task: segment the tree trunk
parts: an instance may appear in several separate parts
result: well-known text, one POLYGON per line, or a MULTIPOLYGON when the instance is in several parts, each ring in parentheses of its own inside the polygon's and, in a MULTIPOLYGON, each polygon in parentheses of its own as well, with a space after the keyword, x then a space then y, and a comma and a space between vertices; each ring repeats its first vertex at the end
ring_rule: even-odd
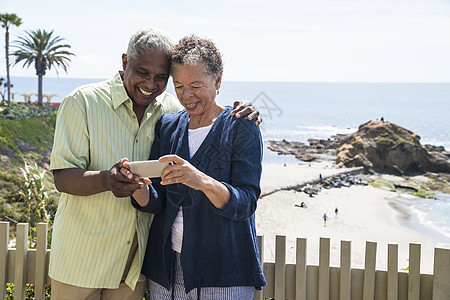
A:
POLYGON ((7 82, 6 81, 7 87, 7 102, 8 108, 10 105, 10 89, 11 83, 10 85, 10 80, 9 67, 10 69, 9 60, 9 32, 7 26, 6 28, 5 40, 6 64, 7 82))
POLYGON ((42 75, 38 75, 38 106, 41 107, 43 106, 43 100, 42 91, 43 81, 43 77, 42 75))
POLYGON ((37 59, 35 63, 36 73, 36 74, 38 77, 38 106, 41 107, 43 106, 43 96, 42 92, 43 88, 43 76, 45 76, 46 72, 46 64, 47 64, 46 60, 41 57, 42 58, 37 59))

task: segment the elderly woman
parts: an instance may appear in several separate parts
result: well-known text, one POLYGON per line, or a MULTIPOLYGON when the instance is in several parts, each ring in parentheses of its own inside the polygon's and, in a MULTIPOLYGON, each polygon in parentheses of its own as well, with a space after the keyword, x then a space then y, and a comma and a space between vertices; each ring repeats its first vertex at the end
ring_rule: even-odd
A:
MULTIPOLYGON (((164 170, 161 179, 151 181, 143 179, 146 184, 133 194, 133 205, 139 210, 156 214, 151 228, 142 272, 150 279, 150 293, 152 299, 253 299, 254 290, 266 284, 260 263, 254 215, 260 193, 262 142, 260 131, 252 122, 244 118, 239 119, 229 116, 232 108, 220 105, 215 100, 221 84, 223 66, 220 53, 211 41, 194 36, 184 38, 175 46, 172 58, 172 75, 177 97, 185 109, 180 113, 164 115, 156 127, 154 142, 149 159, 175 162, 164 170)), ((132 175, 128 169, 128 162, 124 162, 123 173, 128 176, 132 175)))

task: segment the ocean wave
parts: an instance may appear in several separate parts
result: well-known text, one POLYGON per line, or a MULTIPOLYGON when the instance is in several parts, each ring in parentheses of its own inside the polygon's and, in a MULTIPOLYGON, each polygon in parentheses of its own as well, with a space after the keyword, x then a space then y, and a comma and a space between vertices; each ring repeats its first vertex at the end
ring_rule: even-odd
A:
POLYGON ((412 213, 416 216, 419 222, 420 223, 430 229, 437 232, 442 235, 450 239, 450 231, 449 224, 447 224, 446 219, 442 218, 434 218, 436 217, 430 215, 428 212, 421 210, 414 206, 411 206, 410 209, 412 213))
POLYGON ((410 217, 405 223, 406 226, 423 233, 436 239, 436 241, 445 242, 450 242, 450 223, 447 218, 450 214, 450 195, 446 194, 437 194, 437 199, 423 198, 408 194, 403 193, 397 195, 393 200, 399 204, 405 209, 406 209, 410 217))

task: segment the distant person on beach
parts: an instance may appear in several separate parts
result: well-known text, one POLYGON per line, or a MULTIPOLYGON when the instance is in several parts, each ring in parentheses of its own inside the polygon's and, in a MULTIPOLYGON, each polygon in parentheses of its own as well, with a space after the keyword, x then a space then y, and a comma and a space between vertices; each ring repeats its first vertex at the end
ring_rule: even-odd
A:
MULTIPOLYGON (((173 44, 171 37, 163 31, 151 29, 138 31, 131 37, 126 54, 122 55, 123 71, 119 71, 111 80, 84 86, 77 89, 64 99, 59 109, 51 160, 56 188, 62 192, 53 227, 52 250, 50 260, 49 275, 52 279, 52 299, 142 299, 147 283, 144 276, 140 274, 145 252, 152 215, 137 212, 130 203, 130 196, 141 186, 120 173, 118 161, 125 156, 132 160, 147 160, 153 142, 155 125, 164 113, 181 111, 182 107, 174 96, 164 92, 170 75, 170 60, 173 44)), ((236 110, 226 112, 237 116, 250 113, 249 118, 255 118, 259 114, 247 103, 236 103, 236 110)))
POLYGON ((300 205, 296 204, 295 205, 296 207, 307 208, 306 204, 303 202, 302 201, 300 205))
POLYGON ((220 52, 210 40, 191 35, 180 40, 174 48, 172 56, 172 76, 178 99, 185 110, 176 114, 165 114, 156 125, 155 136, 149 159, 158 159, 163 162, 171 161, 175 163, 164 170, 161 178, 146 179, 130 173, 128 160, 124 159, 122 174, 146 183, 133 194, 132 203, 139 211, 155 214, 149 237, 142 273, 149 278, 151 299, 218 299, 229 300, 254 298, 255 287, 259 288, 266 284, 260 262, 255 225, 255 212, 260 191, 260 180, 262 169, 262 139, 259 128, 247 120, 230 117, 231 107, 225 107, 216 102, 216 95, 221 85, 223 65, 220 52))
POLYGON ((338 213, 338 209, 336 206, 335 211, 335 217, 337 218, 338 213))
POLYGON ((326 227, 326 224, 328 217, 326 213, 324 213, 323 217, 324 223, 324 227, 326 227))

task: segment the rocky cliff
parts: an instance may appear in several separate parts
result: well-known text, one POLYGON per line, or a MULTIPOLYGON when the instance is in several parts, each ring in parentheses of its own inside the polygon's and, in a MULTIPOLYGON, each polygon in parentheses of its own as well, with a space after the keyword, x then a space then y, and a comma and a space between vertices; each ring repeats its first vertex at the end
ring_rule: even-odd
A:
POLYGON ((389 173, 397 175, 411 175, 422 174, 427 172, 442 173, 450 173, 450 166, 449 153, 444 151, 443 147, 437 147, 428 145, 423 147, 420 143, 420 136, 404 128, 393 123, 382 121, 369 121, 359 127, 358 132, 340 137, 338 144, 335 163, 341 165, 348 167, 363 166, 367 170, 373 170, 380 173, 389 173))

